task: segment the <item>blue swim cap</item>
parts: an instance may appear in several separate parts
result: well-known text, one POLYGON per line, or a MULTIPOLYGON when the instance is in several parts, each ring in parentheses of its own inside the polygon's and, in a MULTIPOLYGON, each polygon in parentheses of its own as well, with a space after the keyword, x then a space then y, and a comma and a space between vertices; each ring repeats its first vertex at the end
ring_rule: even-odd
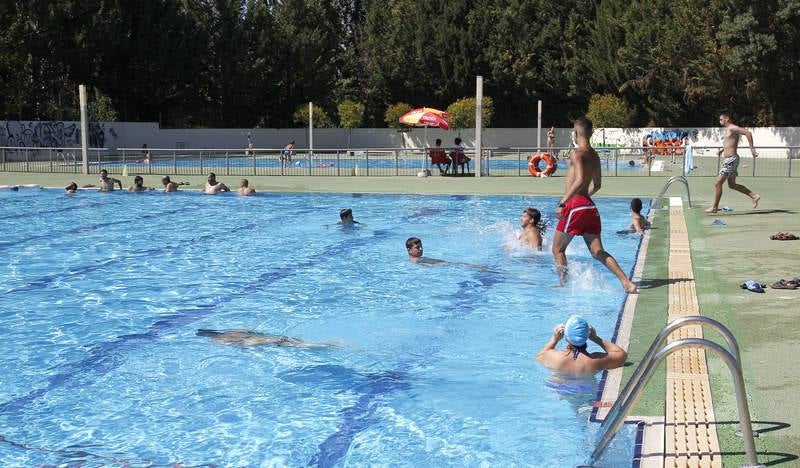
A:
POLYGON ((577 315, 571 315, 565 323, 564 335, 568 343, 576 347, 581 347, 585 345, 588 339, 589 331, 589 324, 585 319, 577 315))

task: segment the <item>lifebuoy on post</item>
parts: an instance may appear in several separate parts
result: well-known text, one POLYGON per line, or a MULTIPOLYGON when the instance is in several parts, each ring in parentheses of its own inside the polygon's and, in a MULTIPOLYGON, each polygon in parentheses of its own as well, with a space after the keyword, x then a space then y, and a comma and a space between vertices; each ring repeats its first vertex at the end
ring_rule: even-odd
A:
POLYGON ((557 168, 557 161, 555 157, 548 153, 540 153, 531 157, 528 164, 528 169, 532 176, 537 177, 544 177, 549 176, 555 172, 557 168), (545 161, 545 166, 542 170, 539 167, 541 161, 545 161))

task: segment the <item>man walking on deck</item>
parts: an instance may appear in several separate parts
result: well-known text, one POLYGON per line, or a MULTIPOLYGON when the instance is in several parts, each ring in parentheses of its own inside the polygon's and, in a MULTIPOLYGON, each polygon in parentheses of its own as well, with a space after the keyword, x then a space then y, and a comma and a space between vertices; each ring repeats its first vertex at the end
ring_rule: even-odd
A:
POLYGON ((593 257, 602 263, 617 277, 625 291, 629 293, 637 293, 637 288, 624 273, 614 258, 604 250, 601 240, 601 220, 596 207, 590 197, 601 188, 601 166, 599 157, 588 141, 592 134, 592 121, 586 117, 580 117, 574 123, 573 134, 577 147, 571 151, 571 163, 567 172, 565 194, 556 210, 559 220, 553 240, 552 249, 561 286, 565 285, 567 274, 567 260, 565 251, 575 235, 582 236, 593 257))
POLYGON ((739 139, 743 135, 747 138, 753 158, 759 157, 753 143, 752 133, 748 130, 738 126, 733 123, 731 116, 727 111, 720 114, 719 123, 724 127, 723 148, 718 151, 718 155, 724 155, 724 159, 718 176, 715 183, 715 197, 712 206, 704 211, 711 213, 719 212, 719 205, 722 194, 722 186, 726 179, 730 188, 740 192, 752 198, 753 208, 757 208, 761 196, 743 185, 736 183, 740 159, 738 152, 739 139))

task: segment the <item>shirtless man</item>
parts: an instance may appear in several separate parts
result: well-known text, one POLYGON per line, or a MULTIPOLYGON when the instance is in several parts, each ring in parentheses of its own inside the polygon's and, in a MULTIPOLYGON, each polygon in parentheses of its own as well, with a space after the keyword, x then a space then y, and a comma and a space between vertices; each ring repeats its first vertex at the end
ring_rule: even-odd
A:
POLYGON ((747 139, 750 147, 750 150, 754 158, 759 156, 753 144, 752 133, 748 130, 734 124, 729 113, 724 112, 720 114, 719 121, 724 128, 723 148, 718 151, 718 156, 724 154, 724 159, 715 184, 715 198, 712 206, 704 211, 714 213, 719 211, 719 204, 722 194, 722 186, 726 179, 730 188, 747 195, 752 199, 752 207, 756 209, 760 200, 760 195, 752 191, 743 185, 736 183, 736 178, 738 174, 738 167, 740 160, 738 153, 738 148, 740 136, 744 135, 747 139))
POLYGON ((545 227, 541 219, 541 213, 536 208, 526 208, 521 215, 520 220, 523 231, 518 240, 523 244, 540 251, 542 250, 542 233, 545 227))
POLYGON ((409 260, 414 263, 427 264, 441 264, 446 262, 442 260, 423 257, 424 250, 423 249, 422 242, 419 238, 413 237, 409 237, 405 243, 409 257, 409 260))
POLYGON ((230 190, 224 183, 217 181, 215 173, 210 172, 208 176, 207 181, 204 187, 203 193, 208 194, 215 194, 221 192, 229 192, 230 190))
POLYGON ((293 150, 295 146, 295 141, 293 140, 286 145, 282 151, 279 158, 281 167, 284 168, 292 163, 292 156, 293 150))
POLYGON ((354 225, 367 226, 355 220, 354 221, 353 213, 351 208, 340 209, 340 221, 337 222, 338 225, 353 227, 354 225))
POLYGON ((627 352, 616 344, 598 337, 594 328, 587 323, 581 316, 573 315, 563 324, 557 325, 554 329, 552 338, 538 353, 536 357, 537 362, 555 371, 573 374, 590 374, 598 371, 617 368, 625 363, 627 356, 627 352), (590 340, 598 345, 604 352, 587 353, 587 342, 590 340), (566 338, 566 349, 562 350, 556 349, 557 345, 562 338, 566 338))
POLYGON ((120 190, 124 189, 120 180, 115 178, 109 178, 108 173, 104 168, 100 172, 100 187, 99 191, 104 192, 110 192, 114 190, 114 183, 118 184, 120 190))
POLYGON ((423 249, 422 242, 419 238, 411 237, 407 239, 406 244, 409 260, 413 263, 429 265, 441 265, 454 266, 472 269, 487 273, 500 274, 501 272, 491 269, 485 266, 462 262, 453 262, 423 256, 423 249))
POLYGON ((170 177, 165 175, 166 176, 163 176, 161 180, 164 187, 165 187, 164 192, 167 193, 173 192, 177 192, 179 184, 171 181, 170 177))
POLYGON ((642 235, 644 234, 644 230, 650 228, 649 222, 641 215, 642 205, 642 200, 638 198, 633 198, 630 203, 631 215, 631 222, 627 229, 630 231, 642 235))
POLYGON ((242 179, 240 182, 240 186, 237 191, 238 194, 243 196, 247 196, 254 195, 257 191, 253 188, 249 187, 249 183, 248 179, 242 179))
POLYGON ((337 346, 331 343, 313 343, 294 338, 266 334, 245 330, 230 330, 222 331, 203 329, 198 329, 196 335, 201 336, 209 337, 216 343, 243 347, 264 346, 272 346, 302 348, 309 349, 329 348, 337 346))
POLYGON ((601 229, 601 221, 598 211, 590 197, 601 188, 601 170, 599 157, 589 143, 592 132, 592 122, 586 117, 580 117, 574 123, 573 134, 577 147, 572 151, 570 165, 567 173, 565 195, 560 201, 556 211, 559 221, 554 237, 552 249, 561 285, 565 285, 567 274, 567 259, 565 251, 575 235, 582 236, 593 257, 602 263, 617 277, 627 293, 637 293, 636 287, 623 272, 614 258, 604 250, 600 237, 601 229))
POLYGON ((555 157, 557 157, 557 154, 555 154, 553 149, 555 145, 555 128, 552 126, 548 129, 547 134, 547 145, 548 153, 554 156, 555 157))
POLYGON ((134 185, 130 186, 128 189, 129 192, 141 192, 149 190, 153 190, 152 189, 143 185, 143 179, 141 176, 137 175, 134 179, 134 185))

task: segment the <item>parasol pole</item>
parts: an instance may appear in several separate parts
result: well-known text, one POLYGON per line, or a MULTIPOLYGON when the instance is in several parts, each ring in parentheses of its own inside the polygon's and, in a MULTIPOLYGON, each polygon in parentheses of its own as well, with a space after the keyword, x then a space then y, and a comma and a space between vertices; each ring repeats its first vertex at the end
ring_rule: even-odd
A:
POLYGON ((481 177, 482 169, 482 126, 483 96, 483 79, 480 75, 476 77, 476 98, 475 131, 475 177, 481 177))
POLYGON ((423 170, 424 172, 427 166, 427 135, 428 125, 426 124, 424 128, 424 139, 422 147, 423 147, 423 170))

